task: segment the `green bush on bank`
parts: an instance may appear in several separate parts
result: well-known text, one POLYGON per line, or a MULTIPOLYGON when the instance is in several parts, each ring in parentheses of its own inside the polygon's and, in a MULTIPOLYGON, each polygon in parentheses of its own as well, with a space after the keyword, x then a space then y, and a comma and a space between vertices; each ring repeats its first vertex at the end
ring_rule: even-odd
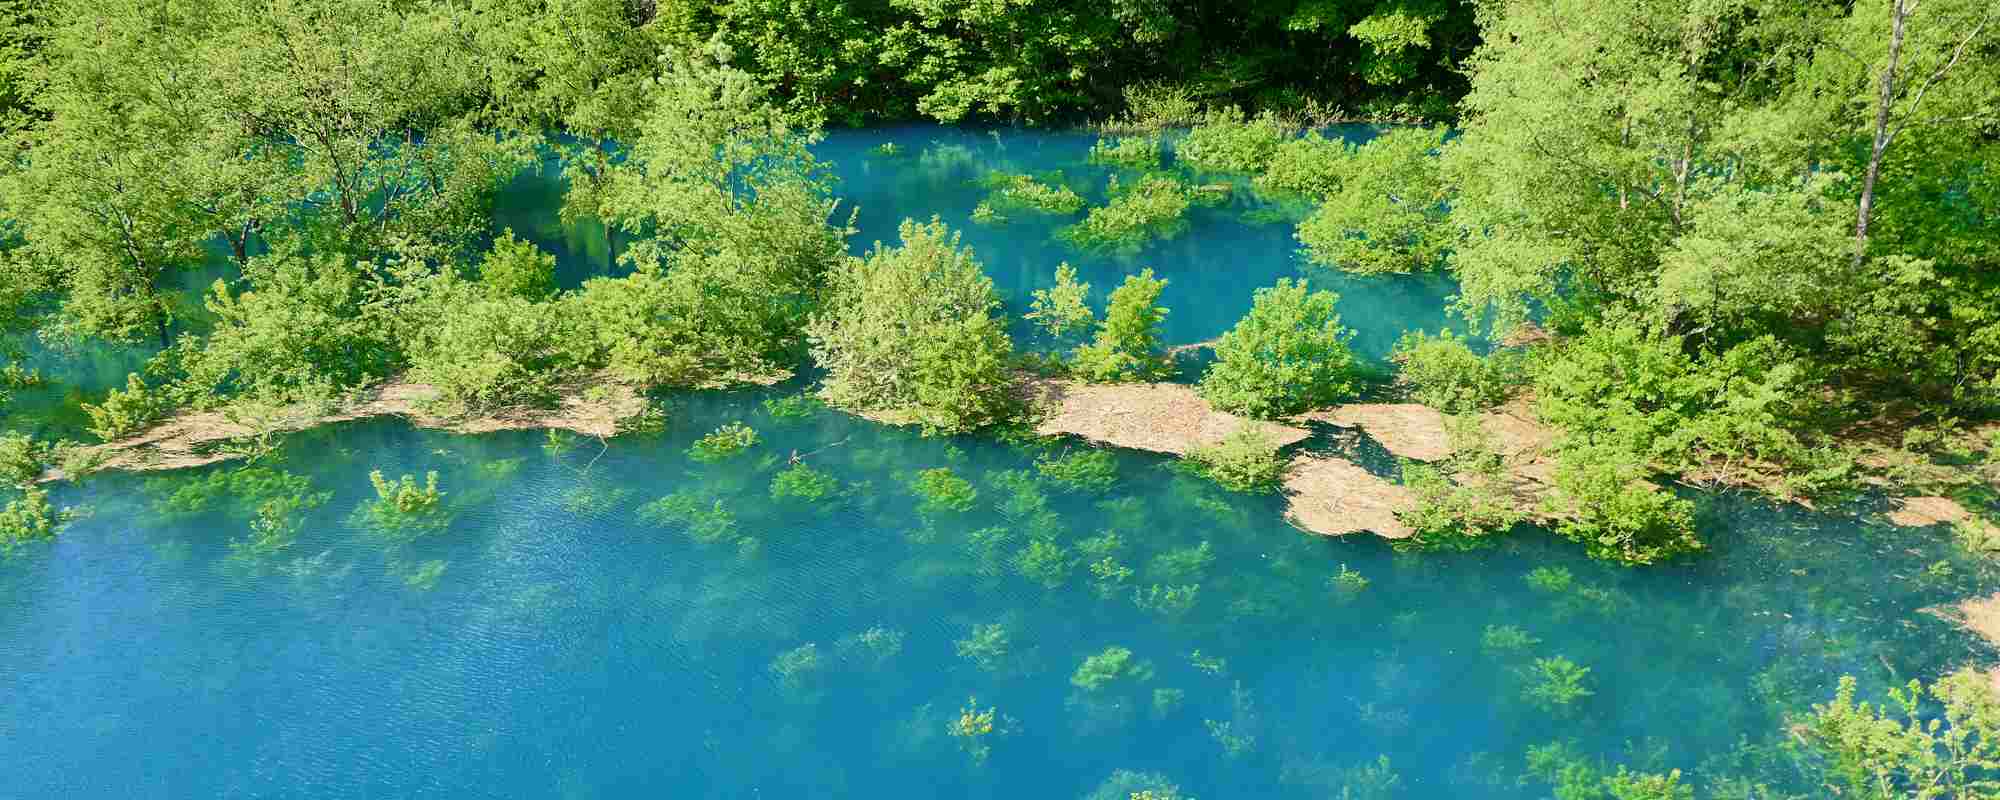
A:
POLYGON ((1390 358, 1398 365, 1396 381, 1416 401, 1449 414, 1473 412, 1501 404, 1513 388, 1526 380, 1517 357, 1509 353, 1496 353, 1483 357, 1473 352, 1463 337, 1445 329, 1435 336, 1419 331, 1408 332, 1397 343, 1390 358))
POLYGON ((1245 423, 1217 443, 1192 449, 1185 455, 1186 463, 1198 472, 1232 491, 1250 493, 1276 492, 1282 480, 1285 462, 1279 455, 1277 446, 1257 423, 1245 423))
POLYGON ((939 220, 924 224, 906 220, 901 228, 902 245, 889 249, 878 243, 865 259, 853 259, 831 279, 826 306, 807 326, 814 357, 827 372, 821 395, 833 405, 920 423, 927 433, 956 433, 1004 420, 1013 404, 1007 367, 1013 346, 997 314, 1001 302, 977 260, 939 220))
POLYGON ((1218 409, 1255 418, 1272 418, 1330 404, 1353 393, 1351 369, 1353 358, 1347 344, 1354 332, 1342 326, 1336 308, 1339 296, 1330 291, 1309 291, 1304 282, 1281 278, 1275 286, 1256 290, 1251 310, 1229 331, 1216 340, 1213 348, 1216 358, 1199 384, 1200 393, 1218 409))
POLYGON ((1155 304, 1168 283, 1165 279, 1156 278, 1149 267, 1137 275, 1128 275, 1120 286, 1111 293, 1104 318, 1099 323, 1094 341, 1075 350, 1071 365, 1072 373, 1089 381, 1112 382, 1159 380, 1171 373, 1172 364, 1162 344, 1159 328, 1169 310, 1155 304))
POLYGON ((129 373, 123 390, 113 389, 108 392, 103 402, 98 404, 84 403, 83 409, 89 417, 91 433, 108 442, 139 432, 165 416, 170 408, 169 400, 151 387, 135 373, 129 373))
POLYGON ((1033 290, 1030 308, 1024 317, 1037 325, 1052 339, 1061 342, 1073 334, 1091 328, 1096 322, 1095 314, 1087 305, 1090 283, 1077 281, 1077 271, 1065 261, 1058 265, 1055 284, 1051 287, 1033 290))

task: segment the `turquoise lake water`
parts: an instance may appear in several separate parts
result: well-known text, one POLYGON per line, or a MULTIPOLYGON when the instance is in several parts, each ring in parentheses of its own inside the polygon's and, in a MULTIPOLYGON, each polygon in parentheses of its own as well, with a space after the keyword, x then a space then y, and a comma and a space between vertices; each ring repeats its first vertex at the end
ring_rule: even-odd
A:
MULTIPOLYGON (((458 437, 379 420, 303 433, 255 472, 228 465, 167 475, 106 475, 58 492, 57 501, 94 509, 56 540, 0 559, 0 731, 9 759, 0 797, 867 797, 1118 798, 1165 781, 1198 798, 1548 797, 1548 786, 1522 778, 1527 747, 1563 741, 1586 759, 1765 782, 1813 795, 1781 756, 1783 714, 1827 698, 1843 673, 1873 690, 1995 655, 1923 608, 2000 588, 2000 576, 1935 532, 1887 528, 1873 502, 1816 512, 1727 495, 1700 496, 1705 554, 1673 564, 1632 570, 1588 561, 1574 545, 1525 527, 1483 552, 1403 554, 1372 538, 1317 539, 1283 523, 1280 498, 1229 495, 1149 454, 1115 451, 1109 486, 1070 486, 1041 475, 1036 463, 1086 449, 1078 442, 1015 446, 980 437, 928 439, 821 409, 781 415, 767 405, 810 389, 803 381, 768 389, 673 396, 664 433, 552 444, 541 432, 458 437), (371 471, 439 475, 447 511, 430 527, 385 529, 365 515, 371 471), (283 548, 245 549, 259 483, 288 480, 326 494, 283 548), (1531 664, 1558 655, 1586 668, 1587 697, 1538 706, 1531 664), (687 454, 695 438, 735 420, 754 426, 763 441, 739 457, 705 464, 687 454), (978 490, 968 508, 925 507, 910 486, 917 471, 945 467, 978 490), (795 453, 827 483, 819 500, 773 497, 772 484, 795 453), (1130 650, 1128 673, 1092 690, 1072 684, 1080 663, 1110 647, 1130 650), (1032 537, 1058 541, 1069 569, 1024 576, 1018 556, 1032 537), (994 710, 992 733, 966 738, 947 733, 966 709, 994 710), (1110 557, 1131 575, 1102 580, 1086 565, 1110 557)), ((1443 326, 1451 284, 1436 278, 1351 278, 1303 268, 1285 223, 1244 191, 1223 208, 1194 209, 1189 232, 1122 259, 1077 252, 1050 236, 1073 217, 970 224, 984 170, 1058 171, 1100 203, 1106 171, 1083 164, 1089 135, 916 128, 834 133, 820 146, 860 213, 857 252, 908 217, 942 216, 978 253, 1016 314, 1065 260, 1093 284, 1095 303, 1126 273, 1149 265, 1168 279, 1169 342, 1198 342, 1220 333, 1248 308, 1251 289, 1294 275, 1338 291, 1359 352, 1378 360, 1404 330, 1443 326)), ((511 189, 501 221, 559 253, 569 282, 610 269, 599 231, 555 225, 549 180, 511 189)), ((1306 444, 1394 470, 1377 444, 1325 428, 1306 444)))

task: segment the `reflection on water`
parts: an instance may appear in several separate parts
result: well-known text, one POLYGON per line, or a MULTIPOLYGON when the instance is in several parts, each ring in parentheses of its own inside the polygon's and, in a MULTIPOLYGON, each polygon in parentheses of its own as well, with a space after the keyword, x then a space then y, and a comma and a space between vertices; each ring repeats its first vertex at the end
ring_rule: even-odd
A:
MULTIPOLYGON (((1277 498, 1228 495, 1143 453, 1086 454, 1079 442, 1013 446, 986 438, 926 439, 792 401, 799 384, 764 391, 700 393, 669 399, 665 434, 602 441, 517 433, 466 438, 371 421, 303 434, 273 464, 156 476, 108 475, 58 497, 97 508, 50 547, 27 549, 0 564, 0 736, 11 758, 0 796, 874 797, 879 796, 1118 798, 1171 786, 1197 797, 1544 797, 1546 785, 1521 781, 1528 748, 1560 742, 1582 757, 1696 774, 1788 780, 1776 751, 1782 713, 1827 696, 1843 672, 1876 686, 1929 674, 1981 654, 1922 607, 1995 587, 1993 576, 1934 537, 1725 496, 1705 498, 1700 524, 1713 549, 1690 563, 1635 571, 1588 562, 1569 544, 1529 530, 1474 554, 1399 554, 1378 541, 1313 539, 1283 524, 1277 498), (440 507, 408 517, 380 509, 369 471, 394 478, 439 472, 440 507), (690 458, 693 442, 731 421, 754 427, 759 443, 733 456, 690 458)), ((962 227, 1017 312, 1066 259, 1102 294, 1139 264, 1167 276, 1172 342, 1213 337, 1248 308, 1250 289, 1298 273, 1287 226, 1243 223, 1249 200, 1197 211, 1192 231, 1125 260, 1080 255, 1050 237, 1061 218, 972 226, 981 170, 1063 171, 1079 193, 1101 203, 1103 174, 1081 164, 1088 136, 890 130, 902 153, 879 155, 883 134, 837 134, 823 145, 862 210, 860 248, 905 216, 935 213, 962 227)), ((1403 328, 1438 326, 1449 285, 1424 279, 1333 280, 1362 350, 1380 356, 1403 328)), ((564 253, 569 276, 608 268, 588 230, 509 223, 564 253)), ((547 210, 555 195, 524 186, 515 200, 547 210)), ((1354 447, 1325 434, 1309 447, 1354 447)))

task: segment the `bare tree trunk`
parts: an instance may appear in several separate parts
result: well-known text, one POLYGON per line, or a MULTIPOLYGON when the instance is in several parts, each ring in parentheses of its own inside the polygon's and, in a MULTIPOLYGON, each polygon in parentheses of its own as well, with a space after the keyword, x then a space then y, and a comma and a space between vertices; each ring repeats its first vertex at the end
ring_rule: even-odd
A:
POLYGON ((1891 109, 1898 89, 1898 74, 1902 46, 1905 38, 1905 27, 1910 11, 1907 0, 1893 0, 1891 10, 1891 29, 1887 63, 1879 81, 1873 127, 1871 153, 1864 175, 1862 189, 1859 200, 1855 233, 1855 249, 1852 259, 1852 266, 1859 269, 1865 257, 1875 187, 1878 181, 1881 164, 1890 138, 1889 126, 1891 109))

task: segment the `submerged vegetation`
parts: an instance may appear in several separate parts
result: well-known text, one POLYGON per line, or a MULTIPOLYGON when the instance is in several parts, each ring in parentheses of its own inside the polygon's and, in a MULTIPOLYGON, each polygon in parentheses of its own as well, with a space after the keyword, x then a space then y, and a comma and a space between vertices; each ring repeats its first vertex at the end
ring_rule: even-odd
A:
POLYGON ((1107 205, 1091 208, 1082 221, 1061 230, 1061 236, 1077 246, 1088 250, 1108 252, 1135 252, 1154 240, 1171 239, 1184 233, 1190 227, 1184 216, 1197 199, 1195 190, 1170 174, 1147 174, 1132 182, 1121 182, 1115 174, 1106 192, 1111 198, 1107 205))

